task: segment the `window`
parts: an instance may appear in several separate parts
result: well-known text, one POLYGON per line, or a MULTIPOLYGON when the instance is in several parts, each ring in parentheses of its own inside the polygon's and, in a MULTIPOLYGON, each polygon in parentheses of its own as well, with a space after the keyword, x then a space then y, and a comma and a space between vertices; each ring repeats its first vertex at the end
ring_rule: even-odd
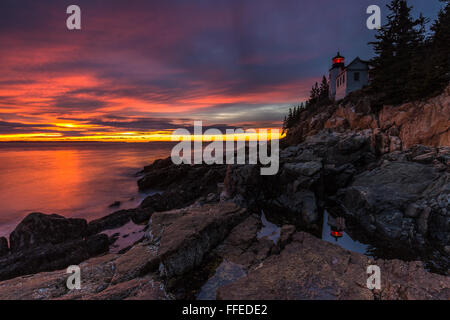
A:
POLYGON ((354 75, 354 81, 360 81, 360 73, 359 72, 355 72, 354 75))

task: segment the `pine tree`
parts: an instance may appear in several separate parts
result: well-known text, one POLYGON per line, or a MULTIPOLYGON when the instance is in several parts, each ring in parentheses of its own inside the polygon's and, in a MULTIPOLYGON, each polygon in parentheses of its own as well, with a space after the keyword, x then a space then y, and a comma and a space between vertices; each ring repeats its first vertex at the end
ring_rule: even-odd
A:
POLYGON ((412 6, 410 8, 405 0, 392 0, 391 4, 387 6, 391 13, 388 17, 388 21, 386 25, 381 28, 376 36, 376 41, 369 43, 373 45, 376 56, 370 61, 373 68, 371 72, 372 78, 372 88, 384 95, 384 102, 391 103, 402 103, 408 96, 408 79, 410 75, 412 57, 416 49, 422 44, 423 36, 420 26, 423 26, 423 18, 413 19, 411 15, 412 6))
POLYGON ((291 128, 293 120, 293 112, 292 108, 289 108, 289 111, 287 119, 287 127, 288 129, 291 128))
POLYGON ((409 77, 408 90, 408 96, 410 100, 414 100, 424 98, 438 94, 450 83, 450 47, 449 43, 450 39, 450 0, 441 0, 441 2, 446 2, 446 6, 440 12, 437 19, 431 28, 433 32, 433 36, 425 40, 421 45, 417 47, 411 60, 412 64, 409 77))
POLYGON ((299 109, 298 107, 294 107, 293 116, 293 124, 294 126, 297 122, 299 114, 299 109))
POLYGON ((319 91, 319 99, 321 103, 327 103, 329 100, 329 85, 327 80, 325 76, 323 76, 319 91))
POLYGON ((427 96, 427 92, 430 85, 429 72, 431 68, 428 57, 430 53, 429 42, 425 38, 425 24, 428 23, 428 19, 425 19, 421 14, 418 20, 419 31, 416 45, 414 47, 411 52, 410 64, 410 68, 407 79, 406 86, 406 100, 413 101, 427 96))
POLYGON ((442 0, 440 1, 446 3, 445 7, 440 12, 437 19, 434 23, 431 29, 434 32, 431 40, 431 54, 430 59, 432 66, 430 73, 430 81, 435 91, 440 92, 450 83, 450 44, 449 46, 450 39, 450 0, 442 0))
POLYGON ((286 133, 288 128, 287 127, 287 116, 285 116, 283 121, 282 130, 282 134, 285 134, 286 133))
POLYGON ((310 94, 309 105, 313 105, 317 103, 319 98, 320 91, 318 83, 316 82, 314 86, 313 86, 310 94))

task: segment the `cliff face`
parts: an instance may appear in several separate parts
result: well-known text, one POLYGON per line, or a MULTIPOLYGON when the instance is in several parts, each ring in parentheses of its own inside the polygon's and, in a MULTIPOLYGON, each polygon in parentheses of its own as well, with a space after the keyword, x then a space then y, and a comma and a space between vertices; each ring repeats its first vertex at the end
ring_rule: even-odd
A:
POLYGON ((368 98, 362 99, 357 102, 345 102, 338 105, 332 105, 302 113, 301 120, 297 127, 290 131, 286 139, 289 144, 297 144, 304 141, 306 137, 316 134, 323 129, 332 129, 336 131, 360 131, 370 129, 373 135, 373 145, 378 153, 384 154, 395 151, 405 150, 415 145, 419 144, 437 147, 450 145, 450 85, 442 94, 426 101, 420 102, 408 103, 398 106, 383 106, 379 112, 373 112, 368 98))

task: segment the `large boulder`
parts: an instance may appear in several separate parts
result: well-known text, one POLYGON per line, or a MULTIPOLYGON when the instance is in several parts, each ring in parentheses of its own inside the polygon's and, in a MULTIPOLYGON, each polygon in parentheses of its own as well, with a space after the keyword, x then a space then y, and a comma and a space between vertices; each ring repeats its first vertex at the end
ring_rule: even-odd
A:
POLYGON ((428 242, 437 242, 444 247, 450 245, 450 218, 448 214, 450 210, 450 175, 446 172, 440 172, 431 165, 408 161, 392 161, 384 160, 382 165, 358 175, 350 186, 338 192, 338 196, 345 207, 345 212, 355 218, 368 233, 388 241, 396 240, 405 245, 424 245, 428 242))
POLYGON ((12 252, 17 252, 21 250, 37 247, 41 245, 62 243, 68 241, 82 238, 86 235, 87 225, 87 221, 83 219, 68 219, 56 214, 48 215, 40 213, 31 213, 20 223, 10 235, 10 248, 12 252))
POLYGON ((149 245, 145 242, 141 242, 132 247, 132 248, 115 260, 115 273, 111 281, 112 284, 115 284, 131 280, 141 276, 144 276, 150 272, 157 270, 159 266, 160 260, 157 254, 157 247, 149 245))
POLYGON ((162 276, 168 278, 181 275, 197 266, 201 264, 206 254, 220 243, 229 233, 233 227, 243 220, 246 216, 246 210, 239 207, 231 202, 227 202, 214 205, 206 205, 199 207, 192 207, 184 209, 165 212, 158 212, 153 215, 148 235, 152 242, 158 246, 158 255, 161 263, 159 268, 162 276))
POLYGON ((143 222, 149 219, 154 210, 159 212, 183 208, 191 205, 200 199, 205 198, 212 194, 216 195, 213 202, 217 202, 220 191, 219 185, 223 183, 225 177, 226 169, 226 165, 177 165, 173 164, 170 158, 158 160, 151 165, 145 168, 138 183, 140 190, 154 190, 160 192, 149 196, 141 203, 138 211, 133 216, 133 221, 138 222, 143 222))
POLYGON ((118 228, 126 224, 131 221, 132 217, 135 215, 136 209, 131 209, 129 210, 120 210, 98 219, 93 220, 88 223, 87 230, 87 234, 92 235, 101 232, 108 229, 113 229, 118 228))
POLYGON ((142 177, 138 181, 139 190, 168 190, 183 187, 187 190, 193 190, 198 189, 211 191, 217 189, 217 182, 222 182, 225 175, 226 165, 195 165, 193 166, 184 164, 180 165, 176 165, 172 163, 171 158, 165 158, 167 159, 157 160, 151 165, 145 168, 142 173, 142 177))
POLYGON ((149 256, 142 251, 146 246, 141 245, 136 252, 132 252, 121 255, 109 254, 93 258, 79 264, 81 271, 81 290, 69 290, 66 285, 68 275, 65 269, 49 272, 44 272, 0 282, 0 300, 47 300, 51 299, 66 300, 70 299, 83 300, 117 300, 128 299, 153 300, 169 298, 164 288, 164 284, 145 272, 146 260, 149 256))
POLYGON ((100 234, 84 239, 78 239, 57 244, 48 244, 19 251, 10 254, 0 259, 0 281, 13 278, 24 275, 34 274, 40 272, 58 270, 69 266, 78 264, 92 257, 108 251, 109 247, 109 240, 106 235, 100 234))

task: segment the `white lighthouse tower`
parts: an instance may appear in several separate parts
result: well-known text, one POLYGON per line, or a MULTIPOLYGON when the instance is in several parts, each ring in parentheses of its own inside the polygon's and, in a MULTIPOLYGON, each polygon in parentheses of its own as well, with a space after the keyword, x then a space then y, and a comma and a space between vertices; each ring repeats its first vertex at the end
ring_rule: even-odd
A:
POLYGON ((344 98, 349 94, 360 89, 369 84, 369 62, 362 60, 357 56, 352 62, 345 66, 345 58, 338 53, 332 60, 333 64, 329 72, 329 89, 330 99, 338 101, 344 98))
POLYGON ((330 99, 335 99, 336 93, 336 87, 337 87, 336 83, 338 75, 344 70, 345 66, 345 58, 338 52, 336 56, 332 59, 332 66, 330 70, 329 71, 329 89, 330 99))

